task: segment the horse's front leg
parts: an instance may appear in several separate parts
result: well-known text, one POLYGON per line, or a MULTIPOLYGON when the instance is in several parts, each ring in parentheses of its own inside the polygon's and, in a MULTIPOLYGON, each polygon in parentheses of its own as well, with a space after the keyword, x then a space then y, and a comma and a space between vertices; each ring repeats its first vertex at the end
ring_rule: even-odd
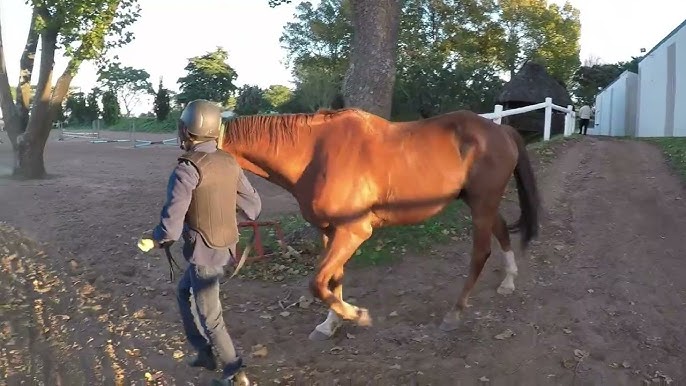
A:
POLYGON ((340 324, 341 319, 354 321, 361 325, 371 325, 371 319, 368 314, 367 310, 358 308, 343 301, 342 294, 343 267, 360 245, 372 235, 372 228, 370 224, 358 223, 335 228, 328 234, 327 247, 323 258, 319 265, 318 270, 310 285, 313 295, 328 305, 330 309, 327 319, 319 325, 315 329, 310 335, 310 339, 324 339, 331 337, 340 324))
MULTIPOLYGON (((330 339, 342 325, 342 319, 337 316, 330 308, 326 319, 320 324, 316 326, 314 330, 310 334, 308 339, 318 341, 330 339)), ((322 249, 324 255, 329 247, 329 240, 332 235, 332 228, 322 229, 322 249)), ((342 284, 337 288, 333 288, 333 292, 342 302, 342 284)))
MULTIPOLYGON (((317 325, 313 331, 309 334, 309 339, 317 341, 326 340, 334 336, 335 332, 343 325, 343 320, 331 309, 329 309, 326 319, 321 324, 317 325)), ((343 287, 342 283, 343 279, 343 267, 335 274, 329 282, 329 287, 333 293, 335 297, 341 301, 343 301, 343 287)))

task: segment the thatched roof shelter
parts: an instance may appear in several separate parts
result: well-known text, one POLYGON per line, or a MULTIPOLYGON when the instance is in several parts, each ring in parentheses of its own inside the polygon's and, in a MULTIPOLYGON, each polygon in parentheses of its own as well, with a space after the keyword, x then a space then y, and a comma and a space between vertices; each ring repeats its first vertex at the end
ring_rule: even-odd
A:
POLYGON ((528 61, 522 67, 503 88, 502 92, 497 99, 497 103, 504 105, 528 105, 543 102, 546 97, 551 97, 554 104, 565 107, 572 104, 572 102, 568 92, 563 85, 554 78, 548 74, 544 66, 532 61, 528 61))
MULTIPOLYGON (((532 61, 528 61, 522 67, 503 88, 496 102, 502 105, 506 110, 544 102, 546 97, 551 97, 554 104, 565 107, 573 103, 566 88, 554 78, 548 74, 544 66, 532 61)), ((527 136, 532 135, 535 139, 543 134, 544 112, 543 108, 535 111, 502 118, 502 122, 514 127, 523 134, 528 132, 527 136)), ((551 125, 551 135, 562 134, 564 127, 564 114, 553 110, 551 125)))

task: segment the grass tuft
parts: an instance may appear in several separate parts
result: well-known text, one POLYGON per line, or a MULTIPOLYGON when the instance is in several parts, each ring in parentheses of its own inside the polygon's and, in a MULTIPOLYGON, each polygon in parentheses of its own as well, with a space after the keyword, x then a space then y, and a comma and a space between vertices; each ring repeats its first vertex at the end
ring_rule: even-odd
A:
POLYGON ((686 137, 662 137, 658 138, 644 138, 645 141, 656 144, 662 151, 668 160, 671 166, 682 178, 686 179, 686 137))

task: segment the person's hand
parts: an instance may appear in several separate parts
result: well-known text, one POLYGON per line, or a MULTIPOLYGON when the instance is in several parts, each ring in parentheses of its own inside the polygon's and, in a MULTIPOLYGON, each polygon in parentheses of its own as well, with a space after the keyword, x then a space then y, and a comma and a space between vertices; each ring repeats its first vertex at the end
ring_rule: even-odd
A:
POLYGON ((147 238, 140 238, 137 244, 138 248, 143 252, 146 253, 153 249, 154 248, 159 248, 159 245, 155 240, 147 238))
POLYGON ((155 248, 160 248, 160 244, 152 238, 152 232, 145 232, 138 241, 137 246, 142 252, 146 253, 155 248))

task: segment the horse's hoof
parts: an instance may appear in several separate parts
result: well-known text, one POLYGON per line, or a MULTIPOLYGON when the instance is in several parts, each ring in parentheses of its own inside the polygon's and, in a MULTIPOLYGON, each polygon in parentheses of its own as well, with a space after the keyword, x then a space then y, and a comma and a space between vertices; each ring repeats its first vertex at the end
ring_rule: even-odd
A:
POLYGON ((455 330, 459 328, 460 324, 459 321, 453 321, 449 322, 444 320, 439 327, 443 332, 450 332, 455 330))
POLYGON ((511 286, 501 284, 497 289, 497 293, 501 295, 510 295, 514 292, 515 288, 513 285, 511 286))
POLYGON ((460 327, 460 317, 458 312, 450 312, 444 317, 439 329, 446 332, 454 331, 460 327))
POLYGON ((357 317, 356 321, 357 325, 365 327, 368 327, 372 325, 372 319, 370 315, 368 310, 364 308, 359 308, 357 311, 357 317))
POLYGON ((334 335, 333 334, 330 336, 316 329, 309 334, 309 340, 314 341, 325 341, 330 339, 334 335))

